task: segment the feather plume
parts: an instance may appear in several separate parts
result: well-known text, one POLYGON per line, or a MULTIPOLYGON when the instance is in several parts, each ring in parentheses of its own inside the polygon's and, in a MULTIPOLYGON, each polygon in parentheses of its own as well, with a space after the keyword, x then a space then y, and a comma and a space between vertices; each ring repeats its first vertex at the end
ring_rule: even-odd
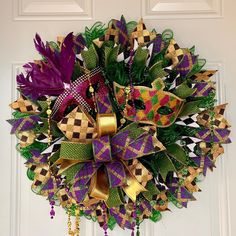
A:
POLYGON ((70 83, 72 74, 74 69, 75 59, 75 54, 73 50, 74 45, 73 38, 73 33, 69 33, 66 37, 62 45, 60 52, 55 51, 50 47, 48 43, 44 44, 38 34, 36 34, 34 41, 37 50, 42 56, 46 60, 35 63, 29 63, 23 66, 26 72, 26 76, 23 74, 18 74, 17 79, 18 87, 25 96, 29 96, 33 99, 36 99, 41 96, 46 95, 60 95, 64 90, 64 83, 70 83))

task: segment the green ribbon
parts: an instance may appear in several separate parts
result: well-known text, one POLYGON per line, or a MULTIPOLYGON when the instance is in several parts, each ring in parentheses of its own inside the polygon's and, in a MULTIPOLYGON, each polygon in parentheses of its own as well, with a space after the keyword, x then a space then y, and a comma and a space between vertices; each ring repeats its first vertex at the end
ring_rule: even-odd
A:
POLYGON ((199 109, 201 102, 200 100, 196 101, 193 101, 185 103, 181 112, 179 115, 179 117, 187 116, 190 115, 201 112, 200 107, 199 109))
POLYGON ((192 95, 196 90, 196 89, 191 88, 187 85, 187 81, 184 82, 176 89, 175 90, 173 93, 177 96, 183 99, 184 99, 192 95))
POLYGON ((73 181, 75 176, 78 172, 82 168, 84 164, 78 164, 74 165, 67 169, 63 172, 62 171, 62 175, 66 176, 66 182, 69 183, 73 181))
POLYGON ((157 79, 158 78, 162 78, 166 76, 168 74, 163 70, 162 65, 162 61, 159 61, 155 63, 149 70, 149 74, 151 82, 157 79))
POLYGON ((118 46, 117 46, 113 48, 109 47, 105 47, 105 66, 107 67, 109 65, 113 65, 111 64, 117 63, 117 57, 120 49, 120 45, 118 46))
POLYGON ((115 218, 113 216, 109 216, 108 222, 108 226, 110 230, 113 230, 115 227, 117 223, 115 218))
POLYGON ((138 47, 138 48, 135 53, 134 58, 133 64, 132 66, 139 68, 144 68, 146 65, 147 59, 149 54, 149 50, 147 49, 143 49, 142 47, 138 47))
POLYGON ((62 142, 61 145, 60 157, 64 159, 71 160, 76 160, 84 162, 85 161, 91 160, 91 157, 93 157, 93 153, 92 144, 77 143, 71 142, 62 142))
POLYGON ((174 143, 175 144, 172 144, 168 146, 166 146, 166 153, 175 159, 179 162, 183 164, 187 164, 187 157, 185 152, 184 149, 180 146, 178 144, 174 143))
MULTIPOLYGON (((51 121, 50 124, 50 128, 51 132, 54 137, 61 137, 62 135, 61 131, 59 130, 57 126, 57 122, 53 121, 51 121)), ((47 118, 42 118, 41 116, 41 121, 43 122, 43 126, 41 127, 37 126, 39 127, 36 127, 35 132, 38 133, 47 133, 48 131, 48 123, 47 118)))
POLYGON ((176 169, 173 163, 166 153, 161 153, 163 154, 157 155, 156 160, 156 165, 158 168, 158 170, 164 181, 165 179, 166 181, 167 174, 172 171, 176 172, 176 169))
POLYGON ((160 192, 153 181, 149 181, 145 187, 148 191, 144 192, 142 192, 142 194, 148 201, 152 201, 153 200, 153 196, 156 195, 160 194, 160 192))
POLYGON ((93 44, 92 44, 87 51, 83 50, 81 53, 83 59, 85 63, 87 69, 90 70, 95 69, 98 65, 99 60, 98 55, 95 48, 93 44))
POLYGON ((108 208, 117 207, 125 203, 124 202, 124 201, 122 192, 120 188, 110 188, 109 191, 109 197, 107 201, 106 202, 106 206, 107 204, 108 208))
POLYGON ((195 64, 192 69, 187 76, 189 78, 195 74, 201 71, 204 66, 205 66, 206 62, 206 60, 204 59, 198 59, 196 63, 195 64))

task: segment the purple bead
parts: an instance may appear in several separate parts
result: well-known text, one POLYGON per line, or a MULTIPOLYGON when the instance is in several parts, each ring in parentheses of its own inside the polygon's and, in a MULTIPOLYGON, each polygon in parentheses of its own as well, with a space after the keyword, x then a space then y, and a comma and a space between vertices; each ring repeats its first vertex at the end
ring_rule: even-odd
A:
POLYGON ((50 201, 50 205, 52 206, 55 205, 55 201, 50 201))
POLYGON ((55 211, 52 209, 50 212, 51 217, 52 216, 55 216, 55 211))

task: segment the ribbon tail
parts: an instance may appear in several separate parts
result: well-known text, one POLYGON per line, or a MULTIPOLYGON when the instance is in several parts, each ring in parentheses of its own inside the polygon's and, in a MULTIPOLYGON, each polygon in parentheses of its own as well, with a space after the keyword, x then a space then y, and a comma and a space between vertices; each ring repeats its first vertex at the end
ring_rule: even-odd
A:
POLYGON ((126 173, 122 162, 118 161, 116 161, 106 164, 107 173, 111 189, 112 188, 120 186, 123 186, 125 183, 126 173))
POLYGON ((145 187, 142 186, 129 170, 126 165, 127 164, 123 164, 126 166, 126 173, 127 181, 127 185, 126 185, 122 187, 127 196, 134 202, 136 202, 137 195, 138 195, 142 192, 143 192, 147 191, 145 187))
POLYGON ((72 187, 70 192, 73 197, 75 198, 78 203, 81 203, 84 199, 88 192, 89 191, 90 181, 93 176, 97 171, 100 168, 101 164, 89 162, 87 163, 84 164, 84 165, 76 175, 75 178, 74 183, 72 187))
POLYGON ((148 181, 149 181, 154 178, 153 177, 151 173, 147 170, 141 162, 136 159, 134 159, 127 162, 127 167, 129 170, 142 186, 144 187, 146 186, 148 181))
POLYGON ((109 197, 109 183, 105 172, 104 169, 100 168, 93 176, 91 179, 90 188, 90 196, 98 200, 100 200, 107 201, 109 197))

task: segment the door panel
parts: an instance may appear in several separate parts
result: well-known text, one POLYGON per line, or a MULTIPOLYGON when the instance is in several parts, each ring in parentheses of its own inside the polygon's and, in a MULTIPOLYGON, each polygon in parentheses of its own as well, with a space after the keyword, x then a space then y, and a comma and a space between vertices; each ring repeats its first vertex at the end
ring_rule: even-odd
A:
MULTIPOLYGON (((232 0, 140 0, 119 0, 118 2, 105 0, 70 0, 66 1, 56 0, 16 0, 8 1, 0 0, 0 27, 1 31, 0 46, 0 104, 1 108, 0 123, 1 139, 0 146, 2 154, 0 167, 1 185, 0 235, 8 236, 53 235, 62 236, 66 235, 66 216, 64 210, 56 207, 56 216, 54 220, 50 220, 49 214, 50 208, 46 200, 32 193, 30 189, 30 183, 27 179, 23 160, 15 151, 16 139, 9 135, 10 128, 5 121, 10 115, 9 103, 17 97, 15 79, 16 74, 20 72, 22 64, 38 57, 34 49, 32 39, 37 31, 44 40, 55 40, 57 35, 64 35, 71 31, 78 32, 83 31, 85 26, 90 26, 97 21, 107 22, 112 18, 119 18, 122 13, 129 20, 138 20, 142 15, 148 28, 154 28, 161 32, 167 28, 173 29, 177 42, 183 47, 190 47, 195 45, 200 56, 208 61, 207 68, 218 69, 219 73, 215 77, 218 88, 218 103, 228 101, 228 118, 232 123, 236 114, 236 99, 234 74, 235 70, 234 54, 234 47, 236 35, 236 2, 232 0)), ((162 221, 156 224, 152 223, 146 223, 141 226, 141 235, 148 236, 167 236, 174 235, 179 236, 196 235, 211 236, 230 236, 236 235, 236 227, 233 223, 236 218, 236 208, 235 201, 236 193, 234 182, 236 175, 234 170, 236 146, 232 144, 227 147, 225 155, 218 162, 218 167, 213 173, 209 173, 205 181, 200 184, 203 193, 196 194, 197 201, 190 203, 188 209, 179 209, 171 207, 172 212, 164 212, 162 221)), ((103 234, 102 230, 95 224, 83 218, 81 225, 81 235, 99 236, 103 234)), ((108 235, 127 236, 131 234, 117 228, 108 235)), ((233 125, 232 140, 234 140, 235 130, 233 125)))

